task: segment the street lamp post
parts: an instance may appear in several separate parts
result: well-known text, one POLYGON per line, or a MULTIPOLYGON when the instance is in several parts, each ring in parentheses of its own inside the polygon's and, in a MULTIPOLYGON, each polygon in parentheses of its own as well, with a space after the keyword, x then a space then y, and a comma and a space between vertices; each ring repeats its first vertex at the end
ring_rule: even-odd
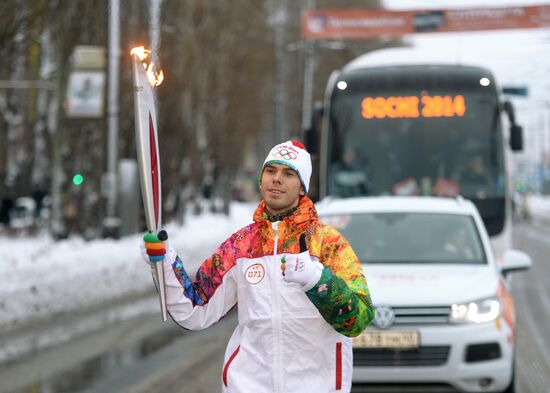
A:
POLYGON ((116 235, 120 223, 116 213, 117 191, 118 147, 118 122, 119 106, 118 102, 119 80, 120 42, 120 5, 119 0, 109 0, 109 4, 110 10, 109 14, 108 73, 108 103, 107 114, 108 118, 107 163, 107 175, 103 185, 107 198, 107 212, 104 222, 104 229, 108 235, 116 235))

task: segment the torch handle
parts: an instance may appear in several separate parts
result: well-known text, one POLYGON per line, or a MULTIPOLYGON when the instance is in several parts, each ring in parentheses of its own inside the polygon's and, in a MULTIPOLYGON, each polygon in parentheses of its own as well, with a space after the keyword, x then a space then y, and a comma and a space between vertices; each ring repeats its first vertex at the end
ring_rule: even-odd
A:
POLYGON ((156 263, 156 276, 158 284, 159 296, 160 301, 162 318, 164 323, 167 319, 167 310, 166 299, 164 279, 164 273, 163 264, 164 260, 156 263))
MULTIPOLYGON (((164 323, 167 319, 167 312, 166 297, 164 279, 164 269, 163 265, 164 259, 156 264, 156 272, 158 284, 162 318, 164 323)), ((169 238, 165 230, 161 230, 157 235, 159 239, 164 242, 169 238)))

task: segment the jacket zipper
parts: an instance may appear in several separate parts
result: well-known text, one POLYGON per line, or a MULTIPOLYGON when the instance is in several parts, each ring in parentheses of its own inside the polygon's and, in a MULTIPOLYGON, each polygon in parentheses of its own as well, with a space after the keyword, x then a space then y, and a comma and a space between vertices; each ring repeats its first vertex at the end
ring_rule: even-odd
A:
POLYGON ((274 246, 273 255, 274 259, 273 268, 273 286, 275 290, 274 297, 274 354, 273 375, 274 373, 274 393, 279 393, 281 388, 280 384, 281 380, 281 364, 282 360, 281 349, 281 322, 279 297, 280 291, 280 279, 279 275, 281 274, 280 265, 277 260, 278 240, 278 226, 279 222, 273 222, 272 226, 274 230, 274 246))

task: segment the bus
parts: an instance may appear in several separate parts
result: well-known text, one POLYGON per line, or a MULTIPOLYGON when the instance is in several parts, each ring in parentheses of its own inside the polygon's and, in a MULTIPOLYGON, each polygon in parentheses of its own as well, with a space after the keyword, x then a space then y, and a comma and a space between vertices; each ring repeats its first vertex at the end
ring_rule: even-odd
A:
POLYGON ((332 74, 326 90, 318 150, 318 198, 396 195, 418 195, 452 197, 461 196, 472 201, 480 212, 497 254, 501 255, 511 245, 511 201, 506 162, 510 152, 522 150, 522 128, 516 124, 513 107, 510 102, 505 100, 494 76, 488 68, 473 64, 456 63, 444 56, 440 59, 427 61, 433 54, 422 55, 412 48, 393 48, 374 52, 360 57, 332 74))

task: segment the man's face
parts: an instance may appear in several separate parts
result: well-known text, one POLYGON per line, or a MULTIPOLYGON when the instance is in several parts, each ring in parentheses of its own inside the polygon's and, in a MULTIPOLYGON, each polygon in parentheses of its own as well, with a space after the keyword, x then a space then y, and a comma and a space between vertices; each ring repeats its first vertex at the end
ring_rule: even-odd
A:
POLYGON ((268 209, 273 214, 278 214, 298 205, 299 201, 300 195, 304 195, 303 188, 297 173, 288 166, 279 164, 267 164, 264 169, 261 179, 261 193, 268 209))

